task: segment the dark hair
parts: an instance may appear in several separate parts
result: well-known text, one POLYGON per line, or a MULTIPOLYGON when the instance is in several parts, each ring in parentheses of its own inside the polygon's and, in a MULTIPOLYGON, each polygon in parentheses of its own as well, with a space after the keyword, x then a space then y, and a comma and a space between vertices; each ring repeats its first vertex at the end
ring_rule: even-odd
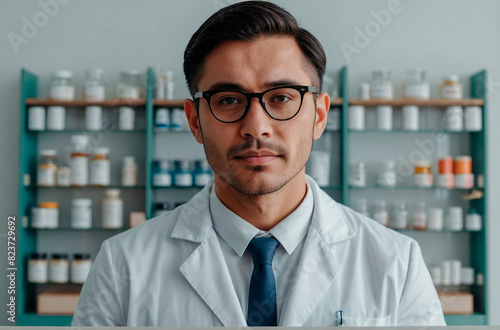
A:
POLYGON ((214 14, 202 24, 200 28, 194 33, 189 42, 184 53, 184 62, 183 66, 186 79, 191 95, 197 92, 198 85, 203 73, 205 59, 212 50, 223 42, 232 40, 243 41, 251 41, 260 36, 288 36, 294 38, 311 67, 313 82, 320 92, 326 65, 326 55, 320 42, 309 32, 299 26, 295 18, 286 10, 272 3, 264 1, 244 1, 223 8, 214 14))

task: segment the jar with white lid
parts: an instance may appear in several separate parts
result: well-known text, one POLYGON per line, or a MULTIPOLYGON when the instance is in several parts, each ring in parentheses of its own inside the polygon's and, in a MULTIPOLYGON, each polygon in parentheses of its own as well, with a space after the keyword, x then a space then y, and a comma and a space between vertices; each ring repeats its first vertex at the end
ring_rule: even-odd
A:
POLYGON ((418 131, 419 129, 419 108, 418 106, 410 105, 406 105, 408 106, 403 106, 402 111, 402 128, 403 130, 412 131, 418 131))
POLYGON ((415 68, 417 69, 407 70, 406 78, 403 83, 403 99, 430 99, 430 85, 426 78, 426 72, 420 68, 415 68))
POLYGON ((128 187, 137 185, 138 180, 137 175, 138 177, 138 166, 136 162, 135 161, 135 157, 131 156, 126 156, 123 158, 122 175, 122 185, 128 187))
POLYGON ((463 208, 461 207, 449 207, 448 212, 446 219, 446 229, 450 231, 462 231, 463 229, 464 222, 463 215, 463 208))
POLYGON ((397 183, 397 177, 395 167, 395 162, 391 160, 388 160, 383 163, 377 177, 377 184, 382 187, 395 187, 397 183))
POLYGON ((134 130, 135 126, 135 111, 133 107, 125 106, 121 106, 119 109, 119 129, 122 130, 134 130))
POLYGON ((385 106, 378 106, 377 109, 377 128, 378 130, 391 131, 393 128, 393 110, 392 106, 387 106, 383 105, 385 106))
POLYGON ((412 228, 415 230, 426 230, 427 228, 428 217, 425 208, 425 203, 423 202, 419 202, 421 203, 417 203, 414 209, 412 216, 412 228))
POLYGON ((49 98, 54 100, 69 101, 73 101, 75 98, 75 88, 72 79, 73 75, 71 71, 67 70, 57 70, 52 73, 52 77, 51 81, 50 86, 49 98))
POLYGON ((365 106, 351 105, 348 110, 348 126, 350 130, 365 130, 365 106))
POLYGON ((94 149, 94 154, 92 159, 90 163, 90 181, 91 185, 96 186, 101 186, 101 187, 110 185, 110 165, 109 152, 109 148, 103 147, 99 147, 94 149))
POLYGON ((103 110, 101 106, 87 106, 85 111, 85 115, 86 129, 89 130, 94 131, 101 130, 102 128, 102 114, 103 110))
POLYGON ((470 107, 466 107, 464 113, 464 122, 465 130, 468 131, 472 131, 474 132, 483 130, 482 129, 482 111, 481 107, 476 106, 472 106, 470 107))
POLYGON ((371 99, 375 99, 392 100, 394 96, 393 91, 393 84, 392 86, 390 71, 386 69, 376 70, 372 71, 372 79, 370 83, 370 93, 371 99))
POLYGON ((470 209, 469 213, 466 215, 465 220, 465 229, 468 231, 481 231, 482 229, 482 218, 480 214, 474 209, 470 209))
POLYGON ((444 222, 443 209, 439 208, 431 208, 430 210, 429 208, 429 213, 427 229, 431 231, 441 231, 443 230, 444 222))
POLYGON ((44 149, 40 151, 40 158, 37 171, 37 186, 47 186, 51 187, 56 186, 57 168, 57 151, 53 149, 44 149))
POLYGON ((175 108, 171 110, 171 117, 170 126, 171 130, 176 131, 182 131, 187 130, 187 119, 184 110, 180 108, 175 108))
POLYGON ((407 202, 400 200, 402 201, 395 201, 393 210, 392 215, 390 219, 390 226, 392 229, 403 230, 408 229, 409 225, 408 217, 409 217, 408 207, 406 203, 407 202))
POLYGON ((446 129, 450 131, 462 131, 463 129, 464 119, 464 115, 463 108, 460 106, 451 106, 446 109, 445 116, 446 129))
POLYGON ((449 75, 444 77, 443 76, 443 81, 439 88, 440 94, 440 98, 445 99, 463 99, 463 87, 459 80, 458 75, 449 75))
POLYGON ((44 107, 38 106, 34 106, 29 108, 28 115, 28 129, 34 131, 41 131, 45 130, 46 124, 46 112, 44 107))
POLYGON ((102 201, 102 228, 123 228, 123 201, 120 197, 120 190, 116 189, 107 189, 105 192, 105 197, 102 201))
POLYGON ((117 86, 117 98, 123 99, 138 100, 142 98, 142 87, 141 83, 140 74, 138 70, 128 70, 120 72, 120 78, 119 82, 117 86))
POLYGON ((71 137, 71 141, 73 146, 73 151, 70 156, 71 178, 71 186, 88 186, 89 176, 89 155, 87 150, 89 142, 89 136, 85 135, 75 135, 71 137))
POLYGON ((365 187, 366 185, 366 176, 365 163, 363 162, 354 162, 350 164, 349 185, 355 187, 365 187))
POLYGON ((71 168, 69 167, 59 167, 57 171, 57 185, 67 187, 71 185, 71 168))
POLYGON ((72 200, 71 219, 71 227, 78 229, 90 229, 92 226, 92 199, 76 198, 72 200))
POLYGON ((105 98, 105 83, 103 77, 103 70, 99 68, 94 68, 96 69, 91 69, 86 71, 86 75, 84 89, 84 100, 89 101, 103 101, 105 98))
POLYGON ((375 203, 373 215, 373 219, 384 226, 388 227, 389 223, 389 216, 388 212, 386 208, 386 202, 383 200, 377 200, 379 201, 375 201, 375 203))
POLYGON ((156 110, 155 119, 155 130, 160 131, 165 131, 169 129, 170 125, 170 110, 166 108, 160 108, 156 110))
POLYGON ((73 260, 71 264, 71 282, 77 284, 83 284, 87 277, 92 265, 92 261, 89 254, 85 253, 78 253, 73 255, 73 260))
POLYGON ((67 254, 62 254, 56 253, 51 255, 51 259, 49 263, 48 272, 48 276, 49 282, 58 283, 67 283, 69 280, 69 263, 67 254))
POLYGON ((154 161, 153 166, 153 170, 154 172, 153 177, 153 185, 159 187, 168 187, 172 185, 172 178, 169 161, 165 159, 160 160, 154 161))
POLYGON ((48 268, 47 253, 32 253, 28 262, 28 281, 32 283, 48 283, 48 268))
POLYGON ((65 114, 66 110, 65 107, 61 106, 49 106, 47 110, 47 128, 48 130, 57 131, 61 131, 65 129, 65 114))
POLYGON ((174 161, 174 185, 176 186, 180 186, 185 187, 194 185, 193 184, 193 178, 190 169, 190 164, 189 160, 178 160, 174 161))

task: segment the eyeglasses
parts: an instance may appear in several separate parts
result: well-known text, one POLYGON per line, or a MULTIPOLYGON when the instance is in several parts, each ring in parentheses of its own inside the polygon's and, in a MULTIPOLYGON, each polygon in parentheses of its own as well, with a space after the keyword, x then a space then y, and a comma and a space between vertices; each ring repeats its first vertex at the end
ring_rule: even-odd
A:
POLYGON ((267 114, 272 118, 276 120, 283 121, 289 120, 296 116, 300 110, 303 100, 305 94, 309 92, 317 95, 317 89, 313 86, 289 85, 290 86, 275 87, 259 93, 249 93, 238 90, 223 90, 198 92, 194 94, 193 99, 204 98, 207 102, 213 116, 218 120, 225 123, 233 123, 242 119, 249 109, 251 99, 256 97, 267 114))

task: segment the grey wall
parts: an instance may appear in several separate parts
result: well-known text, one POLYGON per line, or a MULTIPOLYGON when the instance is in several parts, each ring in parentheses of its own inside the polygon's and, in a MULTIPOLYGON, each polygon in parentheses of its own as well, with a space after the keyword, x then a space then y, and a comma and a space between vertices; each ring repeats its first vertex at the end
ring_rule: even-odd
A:
MULTIPOLYGON (((79 85, 87 68, 104 67, 109 86, 114 86, 120 69, 133 68, 144 70, 149 66, 175 70, 178 89, 177 98, 186 96, 181 68, 183 50, 189 38, 203 20, 220 7, 236 1, 229 0, 149 1, 116 0, 108 1, 63 1, 69 3, 59 5, 56 13, 15 51, 8 38, 10 31, 22 36, 23 18, 33 22, 33 16, 42 11, 41 3, 55 3, 51 0, 33 1, 11 1, 1 0, 0 5, 0 193, 0 252, 0 269, 6 269, 6 226, 3 220, 17 212, 17 195, 19 128, 19 80, 20 68, 26 68, 42 77, 42 83, 46 85, 51 70, 58 68, 67 68, 75 71, 79 85)), ((334 72, 344 65, 350 65, 351 97, 357 97, 356 91, 359 82, 368 79, 368 73, 372 68, 387 67, 392 69, 394 81, 402 81, 405 70, 417 66, 427 68, 433 88, 437 86, 442 75, 448 73, 457 73, 463 78, 485 67, 491 74, 489 124, 489 172, 488 193, 490 197, 488 231, 490 299, 490 324, 500 324, 500 315, 493 312, 500 309, 500 260, 491 252, 500 250, 500 242, 494 238, 500 231, 500 206, 497 201, 500 191, 500 175, 494 166, 500 162, 500 151, 495 145, 500 133, 494 128, 500 121, 500 112, 496 111, 500 104, 500 42, 498 41, 500 2, 492 0, 470 1, 466 0, 418 1, 402 0, 388 23, 370 38, 369 44, 347 58, 339 47, 343 42, 354 45, 355 28, 364 29, 374 18, 371 12, 387 9, 392 1, 386 0, 316 0, 312 1, 295 0, 291 1, 276 1, 295 14, 301 24, 315 34, 323 44, 328 56, 328 70, 334 72)), ((0 276, 1 298, 6 287, 5 276, 0 276)), ((7 324, 3 307, 0 311, 0 324, 7 324)), ((4 307, 6 302, 3 297, 0 303, 4 307)), ((40 94, 47 93, 43 85, 40 94)), ((114 96, 110 87, 108 97, 114 96)))

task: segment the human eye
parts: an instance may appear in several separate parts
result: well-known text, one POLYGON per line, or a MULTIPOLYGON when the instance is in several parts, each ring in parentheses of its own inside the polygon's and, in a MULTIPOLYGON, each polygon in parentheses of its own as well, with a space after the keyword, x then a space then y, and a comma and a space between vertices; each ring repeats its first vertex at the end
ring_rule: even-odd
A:
POLYGON ((237 93, 221 92, 216 95, 216 103, 221 106, 234 106, 242 103, 243 96, 237 93))
POLYGON ((268 101, 272 103, 277 105, 281 105, 295 101, 296 97, 291 93, 287 91, 282 90, 278 90, 270 95, 268 101))

